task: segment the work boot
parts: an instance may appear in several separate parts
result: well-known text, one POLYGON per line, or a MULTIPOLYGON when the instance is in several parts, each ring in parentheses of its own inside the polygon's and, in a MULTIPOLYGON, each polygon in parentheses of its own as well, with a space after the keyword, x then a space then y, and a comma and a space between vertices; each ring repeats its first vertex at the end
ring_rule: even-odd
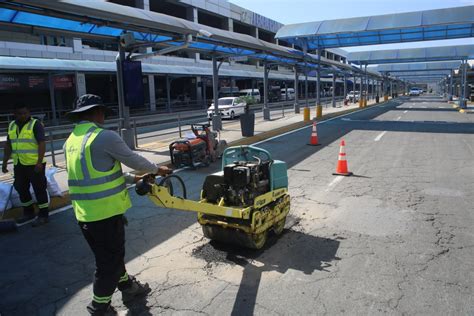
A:
POLYGON ((49 221, 48 217, 42 217, 38 216, 32 223, 31 226, 33 227, 37 227, 42 226, 48 223, 49 221))
POLYGON ((23 216, 20 218, 16 220, 17 225, 18 224, 21 224, 31 220, 35 218, 35 212, 33 207, 25 207, 23 210, 23 216))
POLYGON ((87 307, 87 311, 88 311, 90 315, 99 316, 108 316, 117 315, 117 311, 115 310, 113 306, 110 305, 110 303, 106 304, 101 304, 94 301, 92 301, 87 307))
POLYGON ((125 304, 126 303, 131 301, 137 297, 144 296, 150 292, 151 290, 148 284, 149 283, 142 283, 137 280, 133 277, 129 276, 130 287, 129 287, 125 289, 121 290, 122 294, 122 300, 125 304))

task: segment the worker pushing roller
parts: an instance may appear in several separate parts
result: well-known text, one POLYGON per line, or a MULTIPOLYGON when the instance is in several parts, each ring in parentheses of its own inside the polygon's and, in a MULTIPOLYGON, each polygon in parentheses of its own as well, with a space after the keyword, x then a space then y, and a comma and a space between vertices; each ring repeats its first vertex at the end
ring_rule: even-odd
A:
POLYGON ((111 310, 110 304, 113 293, 117 287, 121 292, 123 302, 132 301, 135 297, 147 294, 150 290, 148 284, 143 284, 127 273, 124 262, 125 249, 124 214, 131 206, 131 202, 125 182, 132 182, 138 178, 122 172, 121 163, 139 171, 163 175, 169 174, 170 170, 165 167, 159 167, 129 149, 117 133, 100 128, 104 122, 107 109, 99 96, 87 94, 79 98, 76 103, 76 109, 67 115, 77 124, 65 144, 64 149, 68 174, 69 193, 78 223, 83 234, 94 254, 96 263, 96 269, 93 290, 93 299, 86 309, 93 315, 104 315, 111 310))

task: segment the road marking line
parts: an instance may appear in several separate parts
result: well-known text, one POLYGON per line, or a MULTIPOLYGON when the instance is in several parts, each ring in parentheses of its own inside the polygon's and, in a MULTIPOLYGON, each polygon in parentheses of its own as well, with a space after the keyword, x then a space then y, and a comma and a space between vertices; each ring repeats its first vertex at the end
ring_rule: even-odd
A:
POLYGON ((328 188, 324 191, 328 192, 331 188, 333 186, 340 182, 344 177, 345 176, 336 176, 336 178, 335 178, 328 184, 328 188))
MULTIPOLYGON (((374 105, 376 106, 371 106, 371 107, 358 110, 345 114, 327 119, 328 120, 319 121, 317 124, 319 125, 332 121, 332 120, 341 119, 344 117, 357 113, 380 107, 382 107, 382 105, 374 105)), ((302 130, 311 128, 311 125, 309 125, 281 134, 252 144, 253 145, 257 145, 274 140, 275 139, 298 132, 302 130)))
POLYGON ((409 106, 409 108, 412 108, 414 106, 409 106))
POLYGON ((406 110, 402 113, 407 113, 409 111, 407 110, 406 110))
POLYGON ((400 116, 395 120, 399 121, 402 117, 400 116))
POLYGON ((388 132, 386 131, 385 131, 381 133, 373 140, 376 141, 380 141, 380 139, 388 132))

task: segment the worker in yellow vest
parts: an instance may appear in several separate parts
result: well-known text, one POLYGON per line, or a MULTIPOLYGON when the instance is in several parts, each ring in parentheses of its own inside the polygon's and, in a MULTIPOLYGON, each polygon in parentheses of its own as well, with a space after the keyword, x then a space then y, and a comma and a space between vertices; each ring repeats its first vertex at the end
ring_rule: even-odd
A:
POLYGON ((124 142, 117 133, 102 128, 107 110, 100 97, 92 94, 87 94, 80 97, 76 102, 76 109, 67 115, 77 124, 65 144, 64 149, 68 174, 69 193, 78 223, 83 234, 94 254, 96 263, 96 269, 93 290, 93 298, 87 309, 91 315, 103 315, 113 309, 110 304, 113 293, 117 287, 122 292, 122 301, 127 302, 132 300, 136 297, 146 295, 150 290, 149 285, 141 283, 127 273, 124 262, 125 247, 124 214, 132 205, 126 185, 127 182, 138 181, 137 177, 122 173, 121 162, 132 169, 147 173, 166 175, 171 171, 165 167, 159 167, 132 151, 124 142))
POLYGON ((30 192, 30 184, 33 188, 39 210, 38 217, 33 221, 32 226, 35 227, 48 223, 49 205, 47 190, 47 181, 45 175, 46 160, 44 159, 45 153, 45 134, 43 124, 38 120, 31 117, 30 112, 27 106, 23 104, 17 104, 15 110, 15 120, 9 124, 7 140, 4 150, 2 172, 7 174, 8 170, 7 166, 9 158, 12 158, 14 167, 14 187, 18 193, 23 207, 23 217, 18 220, 19 224, 35 218, 34 201, 30 192))

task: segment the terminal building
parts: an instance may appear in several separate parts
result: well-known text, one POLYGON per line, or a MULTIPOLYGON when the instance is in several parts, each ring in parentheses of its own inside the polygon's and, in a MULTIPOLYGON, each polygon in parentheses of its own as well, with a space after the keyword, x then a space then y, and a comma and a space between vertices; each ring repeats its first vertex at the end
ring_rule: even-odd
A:
MULTIPOLYGON (((0 32, 0 96, 2 103, 0 110, 0 121, 4 122, 11 118, 11 113, 16 104, 25 103, 31 107, 34 113, 43 115, 46 124, 50 124, 52 116, 63 120, 65 113, 71 110, 75 97, 85 93, 92 93, 102 96, 105 102, 113 107, 117 105, 116 59, 118 48, 116 44, 109 44, 88 39, 41 33, 33 28, 20 31, 3 26, 0 32)), ((210 104, 212 97, 212 67, 211 56, 201 53, 178 51, 167 55, 148 58, 143 61, 144 105, 133 109, 132 114, 160 113, 205 108, 210 104)), ((110 0, 109 2, 142 10, 147 10, 195 22, 228 31, 250 35, 261 40, 296 49, 302 49, 275 39, 275 34, 283 25, 276 21, 223 0, 110 0)), ((231 94, 243 89, 259 89, 263 91, 263 65, 257 61, 241 59, 223 64, 219 74, 220 95, 231 94)), ((279 90, 286 87, 294 87, 294 70, 281 65, 270 73, 270 86, 279 90)), ((347 63, 345 52, 339 49, 333 49, 322 52, 321 56, 340 63, 347 63)), ((322 78, 321 93, 329 96, 332 82, 332 78, 322 78)), ((309 77, 309 97, 315 97, 316 87, 316 77, 309 77)), ((343 81, 337 79, 336 94, 343 95, 343 81)), ((300 80, 299 95, 304 93, 304 80, 300 80)))

